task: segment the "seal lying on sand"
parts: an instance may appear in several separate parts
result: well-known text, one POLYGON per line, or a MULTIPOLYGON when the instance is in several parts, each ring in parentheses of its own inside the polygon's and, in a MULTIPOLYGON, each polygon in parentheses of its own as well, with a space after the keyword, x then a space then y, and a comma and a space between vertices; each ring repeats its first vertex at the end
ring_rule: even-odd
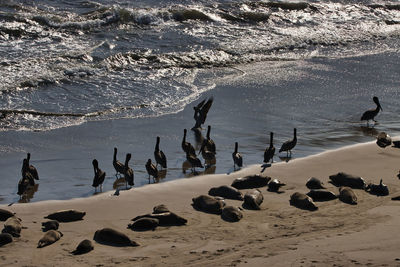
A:
POLYGON ((330 179, 335 186, 345 186, 350 187, 354 189, 363 189, 367 186, 363 178, 342 172, 337 173, 337 174, 329 176, 330 179))
POLYGON ((238 190, 232 186, 222 185, 223 186, 215 187, 211 188, 208 193, 209 195, 213 196, 217 196, 222 197, 227 199, 242 200, 243 200, 243 194, 238 190))
POLYGON ((264 177, 260 175, 251 175, 244 177, 235 179, 232 184, 233 187, 237 189, 250 189, 262 187, 267 186, 268 183, 271 179, 271 177, 264 177))
POLYGON ((76 221, 84 219, 83 218, 86 214, 86 212, 82 212, 75 210, 71 210, 66 210, 58 211, 48 215, 49 216, 44 217, 52 220, 56 220, 59 222, 71 222, 76 221))
POLYGON ((311 198, 308 196, 302 193, 297 192, 293 194, 292 193, 290 200, 290 205, 294 206, 298 208, 307 210, 314 211, 318 209, 318 208, 311 198))
POLYGON ((133 230, 139 231, 154 230, 159 224, 159 220, 155 218, 145 217, 144 217, 134 221, 133 223, 128 225, 128 229, 129 228, 133 230))
POLYGON ((215 214, 220 214, 222 213, 222 209, 225 205, 226 204, 222 201, 217 199, 211 196, 205 195, 201 195, 197 197, 192 199, 193 203, 193 207, 201 211, 202 211, 215 214))
POLYGON ((52 230, 50 230, 46 232, 43 237, 39 240, 37 248, 41 248, 52 244, 60 239, 63 235, 60 231, 52 230))
POLYGON ((273 192, 278 192, 280 188, 281 187, 287 185, 283 183, 277 179, 274 179, 268 183, 268 191, 273 192))
POLYGON ((339 192, 340 192, 339 199, 343 202, 349 204, 356 205, 357 203, 357 198, 353 190, 349 187, 342 186, 344 187, 340 187, 339 192))
POLYGON ((325 189, 325 186, 324 188, 323 183, 317 178, 313 177, 309 179, 306 183, 307 188, 312 189, 325 189))
POLYGON ((132 221, 136 221, 142 218, 147 218, 154 219, 158 220, 158 226, 179 226, 187 224, 187 220, 172 212, 165 212, 163 213, 156 213, 141 215, 136 217, 132 219, 132 221))
POLYGON ((43 232, 46 232, 50 230, 58 230, 59 226, 59 225, 58 221, 54 220, 48 220, 50 221, 42 222, 42 228, 43 232))
POLYGON ((139 244, 134 241, 131 240, 128 236, 123 233, 113 229, 109 228, 104 228, 96 231, 94 235, 94 240, 102 244, 114 246, 139 246, 139 244))
POLYGON ((9 218, 14 216, 16 214, 9 211, 4 209, 0 209, 0 221, 5 221, 9 218))
POLYGON ((332 192, 328 190, 322 189, 315 189, 305 194, 313 199, 313 201, 327 201, 337 199, 337 195, 332 192))
POLYGON ((1 231, 4 233, 8 233, 15 237, 20 237, 20 235, 22 228, 21 219, 18 218, 14 216, 7 219, 4 224, 4 229, 1 231))
POLYGON ((163 213, 169 212, 169 210, 166 205, 162 204, 158 205, 153 208, 153 212, 154 214, 163 213))
POLYGON ((225 220, 231 222, 236 222, 242 219, 243 217, 243 215, 239 208, 231 206, 226 206, 222 211, 221 217, 225 220))
POLYGON ((77 248, 73 251, 71 253, 75 255, 79 255, 87 253, 94 249, 94 247, 91 241, 87 239, 85 239, 78 244, 77 248))
POLYGON ((256 189, 251 192, 247 192, 244 197, 244 202, 243 207, 247 208, 248 209, 260 210, 260 206, 263 201, 264 198, 263 195, 260 190, 256 189))
POLYGON ((389 195, 389 190, 387 186, 388 185, 383 184, 382 180, 381 178, 379 185, 373 184, 372 183, 368 184, 365 190, 371 194, 373 194, 379 196, 385 196, 389 195))
POLYGON ((0 236, 0 247, 4 245, 12 242, 13 240, 12 235, 8 233, 1 233, 0 236))

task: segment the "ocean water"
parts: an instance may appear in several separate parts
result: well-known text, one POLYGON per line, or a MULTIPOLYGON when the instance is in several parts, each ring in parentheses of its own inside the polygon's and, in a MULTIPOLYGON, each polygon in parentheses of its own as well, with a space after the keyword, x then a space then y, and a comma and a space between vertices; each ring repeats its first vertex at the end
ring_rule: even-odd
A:
MULTIPOLYGON (((135 187, 149 183, 144 165, 148 158, 152 158, 156 135, 161 137, 161 148, 168 157, 168 168, 162 181, 190 177, 190 171, 182 169, 185 158, 180 146, 184 128, 190 129, 194 124, 192 107, 206 97, 214 96, 214 102, 204 127, 212 125, 211 136, 217 144, 217 164, 205 172, 227 173, 233 170, 231 155, 234 142, 238 141, 246 165, 261 163, 263 151, 268 144, 270 130, 275 133, 275 146, 290 138, 294 127, 298 129, 299 141, 293 156, 302 157, 336 147, 373 140, 378 131, 386 131, 392 135, 398 135, 399 62, 400 6, 396 1, 317 1, 302 2, 282 1, 59 1, 0 1, 0 111, 3 115, 0 121, 0 204, 19 201, 16 191, 22 160, 29 151, 32 155, 31 163, 38 168, 41 179, 34 195, 22 201, 83 197, 93 195, 91 160, 96 157, 107 174, 104 191, 113 189, 115 178, 111 163, 113 146, 119 148, 118 158, 123 161, 126 153, 133 153, 132 165, 135 171, 135 187), (374 128, 359 121, 363 111, 375 107, 372 98, 375 94, 380 98, 383 109, 374 128)), ((188 140, 196 144, 194 134, 189 131, 188 140)))

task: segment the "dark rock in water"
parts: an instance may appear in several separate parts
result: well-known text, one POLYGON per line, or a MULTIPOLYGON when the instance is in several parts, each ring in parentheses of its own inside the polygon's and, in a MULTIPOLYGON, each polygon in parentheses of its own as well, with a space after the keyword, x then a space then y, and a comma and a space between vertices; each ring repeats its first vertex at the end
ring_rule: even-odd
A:
POLYGON ((159 224, 159 220, 155 218, 145 217, 139 219, 134 221, 134 223, 128 225, 128 229, 129 228, 136 231, 141 231, 154 230, 159 224))
POLYGON ((21 220, 18 218, 14 216, 7 219, 4 224, 4 229, 1 231, 4 233, 8 233, 12 235, 14 237, 20 237, 20 235, 22 228, 21 220))
POLYGON ((79 255, 87 253, 93 250, 94 248, 94 247, 91 241, 87 239, 85 239, 78 244, 77 248, 73 251, 71 253, 75 255, 79 255))
POLYGON ((294 206, 301 209, 313 211, 318 210, 318 208, 311 198, 308 196, 302 193, 297 192, 293 194, 292 193, 290 200, 290 205, 294 206))
POLYGON ((324 188, 323 183, 317 178, 313 177, 309 179, 306 183, 307 188, 312 189, 325 189, 325 186, 324 188))
POLYGON ((243 194, 238 190, 232 186, 222 185, 224 186, 215 187, 210 189, 208 193, 209 195, 213 196, 217 196, 222 197, 227 199, 242 200, 243 200, 243 194))
POLYGON ((310 196, 313 200, 314 201, 327 201, 337 199, 337 195, 332 192, 328 190, 322 189, 313 189, 305 195, 310 196))
POLYGON ((50 221, 42 222, 42 230, 45 232, 51 230, 58 230, 59 226, 59 225, 58 221, 54 220, 48 220, 50 221))
POLYGON ((169 212, 169 210, 166 205, 162 204, 158 205, 153 208, 153 214, 164 213, 169 212))
POLYGON ((340 192, 339 197, 339 199, 343 202, 348 204, 355 205, 357 204, 357 198, 353 190, 349 187, 348 187, 342 186, 344 187, 340 187, 339 192, 340 192))
POLYGON ((205 195, 199 195, 201 196, 192 199, 193 203, 193 207, 201 211, 202 211, 215 214, 220 214, 222 213, 222 209, 225 205, 226 204, 222 201, 217 199, 211 196, 205 195))
POLYGON ((283 183, 277 179, 274 179, 268 183, 268 191, 273 192, 278 192, 280 188, 281 187, 287 185, 283 183))
POLYGON ((139 244, 134 241, 131 240, 128 236, 121 232, 110 228, 104 228, 96 231, 93 239, 99 243, 107 245, 116 246, 139 246, 139 244))
POLYGON ((390 136, 384 132, 382 132, 377 136, 377 140, 376 142, 379 147, 384 148, 391 145, 392 144, 392 140, 390 136))
POLYGON ((4 245, 12 242, 13 240, 12 235, 8 233, 1 233, 0 236, 0 247, 4 245))
POLYGON ((383 184, 382 179, 381 179, 379 184, 378 185, 370 183, 371 184, 368 184, 365 190, 371 194, 379 196, 385 196, 389 195, 389 190, 387 186, 388 185, 383 184))
POLYGON ((262 203, 264 198, 263 195, 260 190, 256 189, 251 192, 247 192, 244 197, 244 202, 243 207, 247 208, 248 209, 260 210, 260 206, 262 203))
POLYGON ((52 244, 59 240, 63 235, 60 231, 52 230, 50 230, 46 232, 43 237, 39 240, 37 248, 41 248, 52 244))
POLYGON ((233 181, 232 186, 237 189, 250 189, 262 187, 267 186, 269 181, 271 180, 271 177, 265 177, 258 175, 250 175, 252 176, 241 177, 243 178, 238 178, 233 181))
POLYGON ((187 220, 172 212, 167 212, 165 213, 147 214, 135 217, 135 218, 131 220, 134 221, 138 220, 142 218, 152 218, 158 220, 158 226, 179 226, 187 224, 187 220))
POLYGON ((44 217, 52 220, 56 220, 59 222, 71 222, 75 221, 82 220, 86 213, 87 212, 82 212, 75 210, 63 210, 47 215, 49 216, 44 217))
POLYGON ((339 172, 339 173, 329 176, 330 179, 332 183, 336 186, 346 186, 355 189, 363 189, 367 186, 363 178, 345 173, 343 172, 339 172))
POLYGON ((0 209, 0 221, 5 221, 9 218, 14 216, 16 214, 9 211, 4 209, 0 209))
POLYGON ((243 215, 239 208, 231 206, 226 206, 222 211, 221 217, 225 220, 231 222, 236 222, 242 219, 243 217, 243 215))

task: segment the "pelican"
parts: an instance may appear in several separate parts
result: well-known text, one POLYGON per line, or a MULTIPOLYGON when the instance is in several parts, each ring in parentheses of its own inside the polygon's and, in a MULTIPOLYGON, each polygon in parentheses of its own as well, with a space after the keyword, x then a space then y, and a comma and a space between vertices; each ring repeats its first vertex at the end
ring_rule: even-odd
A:
POLYGON ((287 141, 283 143, 281 148, 280 148, 279 152, 286 151, 288 156, 289 151, 291 157, 291 150, 296 146, 297 140, 296 132, 297 132, 295 127, 294 129, 294 136, 292 140, 287 141))
POLYGON ((240 169, 243 165, 243 160, 242 156, 238 151, 238 142, 235 142, 235 149, 233 153, 232 152, 232 156, 234 164, 234 171, 235 169, 235 165, 237 165, 240 169))
POLYGON ((195 155, 195 150, 193 146, 188 142, 186 142, 186 137, 187 131, 188 130, 184 129, 184 134, 182 142, 182 148, 185 153, 187 153, 195 155))
POLYGON ((118 160, 117 159, 117 148, 115 147, 114 146, 113 162, 114 170, 115 168, 116 172, 115 176, 118 178, 118 174, 124 174, 124 170, 125 170, 124 164, 123 164, 118 160))
POLYGON ((271 132, 270 135, 270 143, 269 147, 265 149, 264 156, 264 163, 268 163, 271 159, 273 164, 273 157, 275 153, 275 147, 273 145, 273 132, 271 132))
POLYGON ((126 184, 126 189, 128 184, 131 186, 135 185, 134 184, 134 173, 132 169, 128 166, 128 163, 131 158, 131 154, 129 152, 126 156, 126 158, 124 168, 124 176, 126 184))
POLYGON ((95 187, 95 192, 97 191, 97 187, 100 186, 100 191, 102 191, 102 185, 104 181, 106 173, 99 168, 98 166, 98 162, 95 158, 92 162, 92 163, 94 170, 94 175, 93 182, 92 186, 95 187))
POLYGON ((216 147, 214 142, 210 137, 211 126, 209 124, 208 128, 206 138, 203 142, 203 143, 206 142, 206 146, 207 150, 213 152, 215 155, 216 153, 216 147))
POLYGON ((154 179, 158 178, 158 170, 154 164, 152 163, 151 159, 148 159, 148 160, 145 166, 146 166, 147 173, 149 174, 149 184, 150 182, 150 176, 153 176, 153 180, 156 180, 154 179))
POLYGON ((206 145, 207 145, 207 140, 204 140, 204 141, 200 149, 199 154, 201 153, 203 158, 205 161, 205 166, 209 165, 210 167, 212 164, 212 160, 216 159, 215 158, 215 153, 211 151, 209 151, 206 145), (209 164, 206 163, 208 162, 209 164))
POLYGON ((194 116, 195 121, 196 121, 195 125, 192 129, 201 127, 202 124, 204 124, 209 110, 210 109, 213 102, 213 97, 210 97, 206 103, 206 99, 205 99, 198 104, 197 106, 193 107, 194 111, 195 111, 194 116))
POLYGON ((156 167, 160 164, 162 168, 167 168, 167 160, 165 154, 159 148, 160 138, 161 137, 157 136, 157 139, 155 147, 154 155, 156 162, 156 167))
POLYGON ((383 110, 380 104, 378 97, 374 96, 373 99, 374 103, 378 106, 374 109, 371 109, 364 112, 361 118, 361 121, 365 120, 367 121, 367 125, 369 125, 369 121, 372 120, 375 122, 374 117, 379 113, 379 109, 380 110, 384 111, 383 110))
POLYGON ((188 162, 190 163, 192 170, 192 172, 195 172, 195 167, 198 167, 203 168, 203 166, 200 160, 200 159, 197 158, 196 155, 192 155, 188 153, 186 153, 186 157, 188 162))
POLYGON ((27 171, 32 175, 34 179, 39 180, 39 176, 36 168, 32 165, 30 165, 30 158, 31 154, 29 153, 27 153, 27 161, 28 167, 27 171))
POLYGON ((26 192, 29 186, 33 186, 35 185, 34 178, 30 172, 29 171, 29 164, 27 159, 23 159, 23 164, 21 172, 22 172, 22 177, 19 181, 18 186, 18 190, 17 194, 21 196, 26 192))

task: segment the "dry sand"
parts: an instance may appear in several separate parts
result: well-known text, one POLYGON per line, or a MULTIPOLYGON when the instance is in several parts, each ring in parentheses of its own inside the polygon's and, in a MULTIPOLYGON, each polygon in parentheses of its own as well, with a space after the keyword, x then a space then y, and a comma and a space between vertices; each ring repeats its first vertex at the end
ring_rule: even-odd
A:
MULTIPOLYGON (((308 157, 274 164, 261 174, 277 178, 286 183, 282 194, 272 193, 263 188, 264 200, 260 211, 244 210, 244 218, 238 223, 225 222, 220 216, 196 211, 191 205, 191 198, 207 193, 210 187, 229 184, 236 178, 251 174, 261 173, 261 165, 254 165, 231 174, 208 175, 151 185, 120 192, 120 196, 114 196, 110 191, 93 197, 63 201, 49 201, 0 207, 16 212, 26 228, 15 241, 0 248, 0 266, 52 266, 62 264, 70 266, 162 266, 326 266, 393 266, 400 265, 400 202, 392 201, 391 197, 399 195, 399 180, 397 176, 400 160, 400 150, 395 148, 380 149, 374 142, 344 148, 308 157), (337 193, 339 189, 328 183, 328 176, 341 171, 361 176, 368 182, 379 183, 380 178, 389 186, 390 196, 378 197, 361 190, 354 190, 359 200, 358 205, 349 205, 337 200, 317 203, 319 210, 312 212, 298 209, 289 205, 290 195, 295 192, 309 192, 304 183, 312 176, 320 178, 328 188, 337 193), (163 202, 170 210, 187 219, 187 226, 159 227, 154 231, 136 232, 126 228, 134 216, 152 212, 153 207, 163 202), (64 235, 57 243, 41 249, 36 248, 38 240, 42 237, 41 224, 45 215, 61 209, 75 209, 88 212, 82 221, 60 224, 60 230, 64 235), (95 249, 88 254, 74 256, 70 253, 82 239, 93 239, 94 231, 106 227, 119 229, 141 245, 137 247, 112 247, 94 242, 95 249)), ((241 201, 225 200, 229 204, 241 206, 241 201)))

